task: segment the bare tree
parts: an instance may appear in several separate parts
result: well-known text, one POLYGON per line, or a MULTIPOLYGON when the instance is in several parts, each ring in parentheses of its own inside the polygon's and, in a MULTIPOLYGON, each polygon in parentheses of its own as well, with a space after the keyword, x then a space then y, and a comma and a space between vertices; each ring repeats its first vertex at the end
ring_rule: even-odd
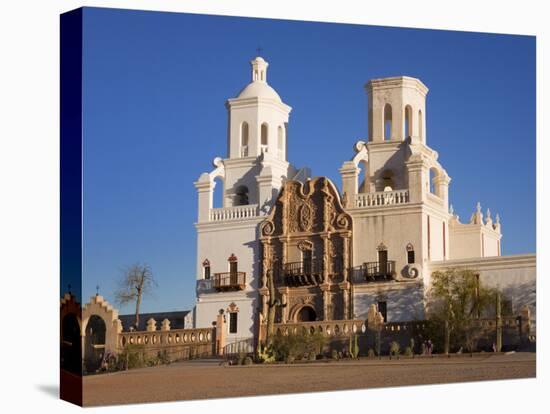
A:
POLYGON ((158 285, 154 279, 152 271, 149 265, 136 263, 125 269, 119 282, 119 287, 115 293, 115 299, 118 304, 123 305, 134 302, 135 300, 135 328, 137 329, 139 325, 139 311, 143 296, 150 294, 153 288, 158 285))

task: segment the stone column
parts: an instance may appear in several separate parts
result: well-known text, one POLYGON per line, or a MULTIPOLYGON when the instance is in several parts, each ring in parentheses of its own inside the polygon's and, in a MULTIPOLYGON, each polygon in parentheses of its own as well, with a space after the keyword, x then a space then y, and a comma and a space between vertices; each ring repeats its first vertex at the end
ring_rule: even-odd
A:
POLYGON ((225 318, 224 311, 220 310, 219 314, 217 316, 215 329, 216 345, 216 355, 222 356, 224 352, 224 348, 226 343, 226 337, 225 318))
MULTIPOLYGON (((357 167, 353 161, 345 161, 339 171, 341 175, 342 179, 342 191, 346 198, 343 202, 346 207, 353 207, 355 196, 358 192, 358 178, 360 169, 357 167)), ((368 171, 364 173, 368 176, 368 171)))
POLYGON ((213 191, 215 186, 215 182, 211 181, 208 173, 203 173, 198 180, 194 184, 197 190, 198 196, 198 223, 210 221, 210 210, 213 205, 213 191))
POLYGON ((323 320, 325 321, 329 321, 330 319, 328 313, 328 307, 330 299, 329 294, 329 288, 328 284, 324 283, 320 286, 322 292, 323 310, 323 320))
POLYGON ((346 235, 342 235, 343 252, 342 253, 342 267, 343 281, 346 282, 349 280, 348 273, 350 272, 349 253, 349 246, 350 238, 346 235))
POLYGON ((419 203, 424 201, 426 197, 426 185, 428 177, 428 169, 420 154, 417 154, 410 157, 409 161, 406 164, 408 172, 409 182, 409 201, 412 203, 419 203))

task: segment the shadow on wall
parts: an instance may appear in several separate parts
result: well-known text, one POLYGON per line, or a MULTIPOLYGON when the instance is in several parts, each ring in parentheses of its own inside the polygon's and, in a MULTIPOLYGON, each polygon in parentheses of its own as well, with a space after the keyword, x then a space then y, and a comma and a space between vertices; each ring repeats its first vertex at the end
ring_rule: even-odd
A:
POLYGON ((370 293, 362 293, 356 294, 354 299, 355 305, 355 314, 358 319, 367 319, 368 307, 372 304, 378 304, 378 302, 386 302, 387 310, 387 318, 389 322, 421 320, 424 319, 423 298, 423 290, 422 286, 413 286, 415 287, 403 288, 385 292, 381 289, 378 291, 370 293))

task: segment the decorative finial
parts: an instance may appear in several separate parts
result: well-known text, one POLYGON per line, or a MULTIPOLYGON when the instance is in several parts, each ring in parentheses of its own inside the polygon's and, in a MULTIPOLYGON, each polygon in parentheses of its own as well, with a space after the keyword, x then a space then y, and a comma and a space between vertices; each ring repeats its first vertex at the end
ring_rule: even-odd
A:
POLYGON ((71 290, 72 286, 71 283, 68 283, 68 293, 71 294, 71 290))
POLYGON ((495 222, 496 224, 500 224, 500 217, 498 213, 497 213, 495 218, 495 222))
POLYGON ((99 296, 99 292, 100 286, 98 285, 96 285, 96 296, 99 296))
POLYGON ((449 213, 452 215, 454 215, 454 209, 452 203, 449 208, 449 213))
POLYGON ((263 49, 261 46, 258 46, 256 50, 257 54, 257 56, 261 56, 263 49))
MULTIPOLYGON (((252 67, 252 82, 260 82, 267 83, 267 69, 269 65, 262 57, 258 56, 250 62, 252 67)), ((258 50, 262 50, 259 47, 258 50)))
POLYGON ((479 201, 478 200, 476 207, 476 209, 477 213, 481 213, 481 205, 479 201))
POLYGON ((486 218, 488 219, 491 219, 491 212, 489 208, 487 208, 486 214, 486 218))

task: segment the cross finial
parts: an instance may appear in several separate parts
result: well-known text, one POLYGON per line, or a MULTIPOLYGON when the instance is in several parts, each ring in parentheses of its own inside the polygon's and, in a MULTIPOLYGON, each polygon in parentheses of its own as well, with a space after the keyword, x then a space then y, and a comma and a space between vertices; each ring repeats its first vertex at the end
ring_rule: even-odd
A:
POLYGON ((260 46, 258 46, 256 50, 257 54, 257 56, 261 56, 261 54, 263 50, 264 49, 260 46))
POLYGON ((98 285, 96 285, 96 296, 99 296, 99 292, 100 286, 98 285))
POLYGON ((68 283, 68 293, 71 294, 71 290, 72 286, 71 283, 68 283))

